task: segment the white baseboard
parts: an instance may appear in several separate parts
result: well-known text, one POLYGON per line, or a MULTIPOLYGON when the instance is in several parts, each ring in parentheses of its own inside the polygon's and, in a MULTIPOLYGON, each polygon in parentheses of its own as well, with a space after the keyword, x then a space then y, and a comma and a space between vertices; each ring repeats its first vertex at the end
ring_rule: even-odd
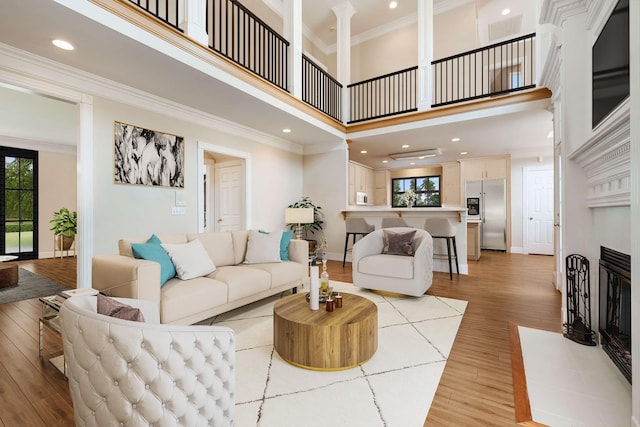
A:
POLYGON ((511 253, 524 254, 525 252, 523 247, 514 247, 512 246, 510 250, 511 253))

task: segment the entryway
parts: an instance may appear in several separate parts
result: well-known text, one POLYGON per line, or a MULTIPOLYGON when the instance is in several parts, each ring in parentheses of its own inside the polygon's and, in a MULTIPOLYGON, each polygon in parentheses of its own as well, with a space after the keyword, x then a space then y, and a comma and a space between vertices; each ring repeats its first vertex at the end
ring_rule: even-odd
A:
POLYGON ((524 223, 524 244, 525 253, 533 254, 554 255, 554 228, 553 224, 554 212, 554 175, 552 167, 544 167, 540 168, 524 168, 524 192, 525 196, 524 223))

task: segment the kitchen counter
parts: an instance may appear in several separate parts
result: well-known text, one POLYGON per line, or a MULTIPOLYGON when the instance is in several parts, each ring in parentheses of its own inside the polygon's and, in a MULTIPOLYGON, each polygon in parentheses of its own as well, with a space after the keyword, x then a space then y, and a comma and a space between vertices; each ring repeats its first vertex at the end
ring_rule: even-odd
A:
MULTIPOLYGON (((457 232, 455 237, 460 271, 460 274, 468 274, 467 253, 467 208, 454 206, 448 207, 408 208, 398 208, 386 206, 349 206, 341 212, 343 219, 350 217, 356 217, 363 218, 377 229, 381 228, 382 218, 401 217, 411 227, 423 229, 425 221, 428 217, 448 217, 454 224, 457 232)), ((445 272, 449 271, 446 255, 447 251, 445 239, 434 239, 434 271, 445 272)))

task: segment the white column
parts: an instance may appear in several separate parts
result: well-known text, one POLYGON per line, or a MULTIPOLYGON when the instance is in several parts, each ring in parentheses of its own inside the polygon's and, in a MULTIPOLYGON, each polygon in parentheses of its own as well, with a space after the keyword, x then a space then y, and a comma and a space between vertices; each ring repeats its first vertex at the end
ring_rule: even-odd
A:
POLYGON ((93 97, 83 94, 79 107, 79 131, 77 149, 78 166, 77 179, 77 189, 78 233, 75 241, 77 257, 77 288, 91 287, 91 265, 93 253, 93 191, 93 173, 94 169, 93 148, 93 97))
POLYGON ((300 99, 302 98, 302 54, 303 50, 302 39, 302 0, 284 0, 283 5, 284 36, 290 43, 288 51, 289 70, 290 70, 288 82, 290 91, 293 96, 300 99))
POLYGON ((350 71, 351 67, 350 63, 351 55, 350 49, 351 43, 350 36, 351 30, 350 22, 352 16, 357 12, 350 2, 346 1, 331 8, 337 18, 337 80, 343 85, 342 100, 342 119, 345 123, 349 121, 350 103, 347 85, 351 83, 350 71))
POLYGON ((433 0, 418 0, 418 95, 418 110, 423 111, 431 108, 432 100, 432 96, 433 80, 431 64, 433 60, 433 20, 434 16, 433 9, 433 0))
POLYGON ((208 47, 208 36, 206 30, 206 4, 207 0, 183 0, 181 3, 181 19, 180 26, 183 30, 186 36, 203 45, 208 47))

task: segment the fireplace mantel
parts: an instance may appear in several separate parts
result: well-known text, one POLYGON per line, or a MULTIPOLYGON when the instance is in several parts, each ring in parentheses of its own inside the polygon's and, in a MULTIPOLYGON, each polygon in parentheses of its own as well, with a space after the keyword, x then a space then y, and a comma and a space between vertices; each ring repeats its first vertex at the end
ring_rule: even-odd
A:
POLYGON ((587 206, 591 208, 621 206, 630 206, 631 194, 631 176, 630 127, 630 103, 628 98, 614 111, 610 117, 593 132, 593 136, 579 148, 569 155, 569 159, 574 161, 582 167, 587 177, 587 206))

